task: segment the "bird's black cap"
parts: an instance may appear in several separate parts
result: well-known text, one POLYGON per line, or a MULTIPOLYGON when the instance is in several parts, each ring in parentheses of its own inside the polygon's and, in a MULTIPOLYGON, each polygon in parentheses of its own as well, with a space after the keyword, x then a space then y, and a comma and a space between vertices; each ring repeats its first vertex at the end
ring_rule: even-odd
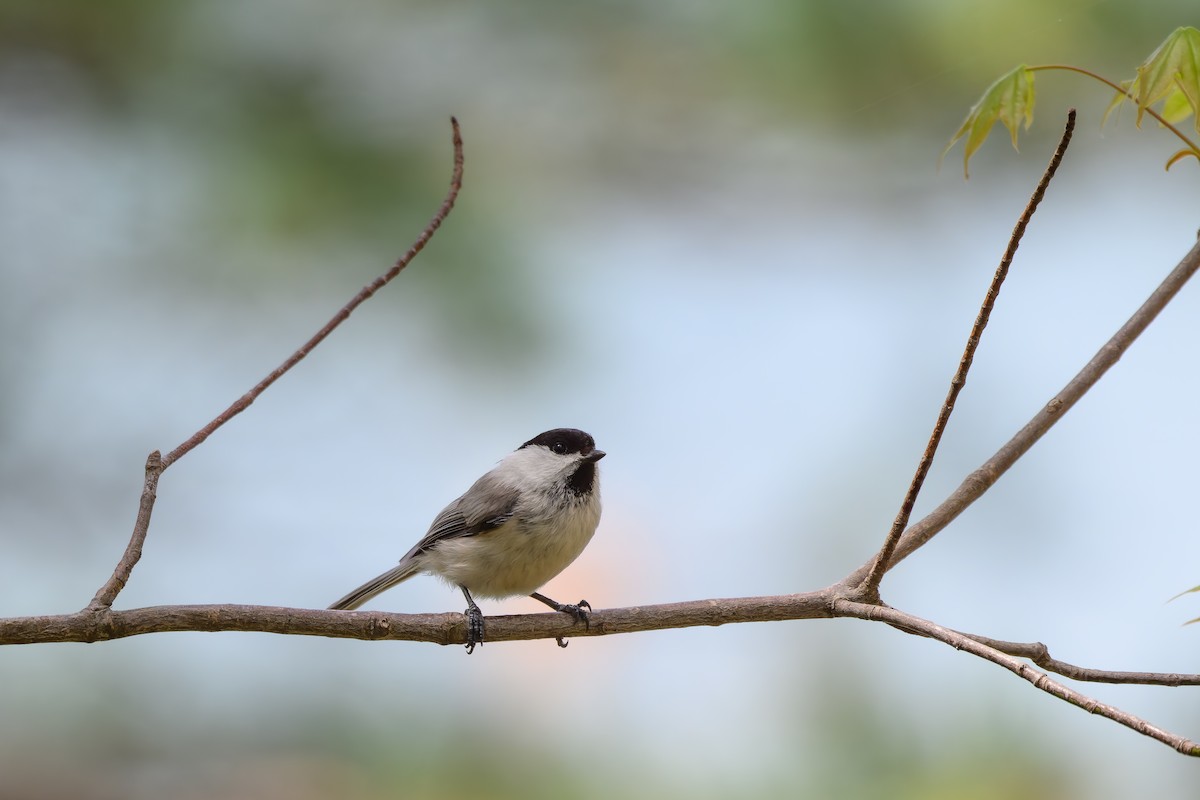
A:
POLYGON ((595 442, 591 435, 581 430, 570 428, 559 428, 544 432, 521 445, 520 449, 533 445, 542 445, 552 452, 562 455, 573 454, 577 453, 586 456, 596 453, 595 442))

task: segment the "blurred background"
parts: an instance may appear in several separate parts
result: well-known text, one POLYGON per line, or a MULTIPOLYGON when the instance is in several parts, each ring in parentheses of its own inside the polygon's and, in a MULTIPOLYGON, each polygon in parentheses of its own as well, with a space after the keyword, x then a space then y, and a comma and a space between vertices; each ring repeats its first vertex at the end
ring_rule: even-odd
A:
MULTIPOLYGON (((926 513, 1040 408, 1132 312, 1195 241, 1200 195, 1196 163, 1161 169, 1176 141, 1126 112, 1100 127, 1109 91, 1075 75, 1039 73, 1037 120, 1016 154, 998 130, 962 178, 961 145, 937 168, 938 153, 985 86, 1018 63, 1070 62, 1124 80, 1174 27, 1196 23, 1194 3, 1087 0, 952 2, 417 2, 9 2, 0 15, 0 616, 77 611, 109 574, 129 537, 147 451, 173 448, 247 390, 405 250, 440 202, 451 170, 449 115, 462 120, 468 167, 458 209, 414 265, 248 410, 164 474, 148 546, 117 606, 229 602, 320 608, 395 562, 443 505, 512 448, 551 426, 584 427, 603 449, 604 520, 590 549, 545 592, 603 607, 819 589, 866 561, 879 545, 902 497, 996 261, 1058 137, 1068 105, 1081 109, 1075 142, 1024 242, 918 508, 926 513)), ((519 798, 686 797, 1097 798, 1194 796, 1199 766, 1161 745, 1047 697, 990 664, 883 627, 842 620, 684 630, 572 641, 488 645, 468 658, 460 648, 235 634, 167 634, 100 644, 2 648, 0 663, 0 798, 519 798)), ((1200 295, 1190 286, 1091 394, 982 500, 883 584, 888 602, 946 625, 1008 639, 1046 641, 1058 658, 1105 669, 1200 672, 1200 600, 1167 598, 1200 582, 1195 498, 1200 295)), ((1193 738, 1200 736, 1197 689, 1082 686, 1083 691, 1193 738)), ((425 577, 388 592, 370 607, 413 612, 460 611, 458 592, 425 577)), ((544 611, 532 600, 484 604, 488 614, 544 611)))

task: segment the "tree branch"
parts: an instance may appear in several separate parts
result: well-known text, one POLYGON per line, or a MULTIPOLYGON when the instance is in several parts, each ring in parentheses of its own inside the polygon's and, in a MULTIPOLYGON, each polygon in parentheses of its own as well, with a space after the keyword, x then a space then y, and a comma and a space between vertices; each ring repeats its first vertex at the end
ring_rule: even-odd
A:
MULTIPOLYGON (((908 529, 898 542, 889 565, 889 569, 924 545, 981 496, 1062 417, 1121 357, 1132 344, 1200 268, 1200 241, 1198 241, 1144 303, 1062 390, 1057 394, 1015 435, 982 465, 966 477, 957 489, 928 515, 908 529)), ((846 578, 846 585, 857 586, 865 579, 877 559, 873 558, 846 578)))
MULTIPOLYGON (((1020 657, 1048 656, 1044 646, 1001 642, 954 631, 890 607, 850 600, 837 585, 818 591, 792 595, 717 599, 592 611, 587 628, 562 613, 486 617, 487 642, 597 636, 725 624, 844 617, 883 622, 904 631, 931 638, 1003 666, 1045 692, 1167 744, 1187 755, 1200 756, 1200 744, 1163 730, 1138 717, 1102 703, 1058 683, 1006 651, 1017 650, 1020 657)), ((128 610, 96 609, 69 614, 0 619, 0 645, 105 641, 152 633, 237 631, 359 639, 419 641, 445 645, 466 644, 466 619, 461 613, 405 614, 375 611, 339 611, 231 604, 159 606, 128 610)), ((1183 679, 1169 686, 1200 682, 1200 676, 1174 676, 1183 679)), ((1107 682, 1147 682, 1120 680, 1132 673, 1110 673, 1119 679, 1107 682)), ((1101 671, 1083 669, 1081 673, 1099 676, 1101 671)))
POLYGON ((846 616, 866 620, 881 621, 905 631, 931 638, 999 665, 1027 681, 1040 690, 1096 715, 1104 717, 1170 746, 1182 754, 1200 757, 1200 743, 1166 731, 1141 718, 1112 706, 1101 703, 1056 681, 1017 658, 982 643, 976 639, 890 607, 864 603, 840 598, 834 605, 834 616, 846 616))
POLYGON ((1047 670, 1078 681, 1112 684, 1131 684, 1167 686, 1171 687, 1200 685, 1200 674, 1140 672, 1102 670, 1082 667, 1055 659, 1050 655, 1048 647, 1040 642, 1024 643, 1004 641, 978 635, 958 632, 962 635, 991 648, 1015 657, 1025 658, 1047 670))
MULTIPOLYGON (((145 634, 185 631, 238 631, 372 640, 381 639, 428 642, 444 645, 466 644, 466 623, 462 613, 406 614, 375 611, 339 611, 231 604, 227 605, 169 605, 126 610, 81 611, 73 614, 6 618, 0 618, 0 645, 64 642, 98 642, 145 634)), ((830 617, 831 592, 827 590, 793 595, 705 600, 638 607, 596 610, 590 613, 587 628, 561 612, 485 617, 487 643, 510 641, 608 635, 699 626, 714 626, 742 622, 762 622, 830 617)))
POLYGON ((878 590, 883 577, 892 564, 892 557, 901 535, 907 526, 913 508, 932 463, 959 394, 964 386, 977 349, 1004 281, 1028 224, 1043 198, 1048 187, 1055 174, 1070 143, 1075 125, 1076 109, 1070 108, 1064 130, 1050 161, 1016 224, 973 325, 961 358, 915 474, 906 493, 900 509, 865 579, 859 589, 865 598, 878 602, 879 598, 878 590))
POLYGON ((133 532, 125 551, 110 577, 96 593, 86 610, 94 611, 111 606, 116 597, 126 584, 134 566, 140 559, 156 497, 157 486, 163 469, 160 452, 156 450, 149 454, 145 467, 144 487, 141 495, 133 532))
POLYGON ((365 286, 314 335, 260 382, 215 418, 161 459, 164 470, 203 441, 224 424, 247 408, 274 382, 293 367, 318 345, 359 306, 392 280, 419 254, 451 211, 461 188, 464 162, 462 141, 457 118, 451 117, 454 163, 449 190, 441 206, 405 254, 400 257, 388 271, 365 286))
POLYGON ((440 207, 410 247, 389 270, 365 286, 315 334, 280 365, 224 411, 164 457, 156 450, 147 458, 145 483, 131 538, 112 575, 97 592, 85 610, 93 612, 110 607, 126 584, 135 565, 140 559, 156 497, 157 485, 162 472, 205 440, 220 427, 250 406, 266 389, 298 363, 337 328, 360 305, 395 278, 423 249, 450 213, 461 189, 464 164, 463 142, 457 118, 451 117, 453 154, 453 166, 449 189, 440 207))

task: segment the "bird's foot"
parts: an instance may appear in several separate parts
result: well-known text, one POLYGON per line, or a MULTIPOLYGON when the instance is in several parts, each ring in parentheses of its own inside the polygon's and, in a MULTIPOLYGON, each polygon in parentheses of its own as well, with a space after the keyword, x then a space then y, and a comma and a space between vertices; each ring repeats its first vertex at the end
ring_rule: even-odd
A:
POLYGON ((590 623, 588 613, 592 610, 590 604, 585 600, 581 600, 575 604, 557 604, 554 610, 568 614, 577 622, 582 622, 586 629, 590 628, 590 623))
MULTIPOLYGON (((587 630, 590 626, 589 613, 592 608, 586 600, 581 600, 575 604, 562 604, 535 591, 530 596, 557 611, 568 614, 577 622, 582 622, 587 630)), ((559 647, 566 647, 567 643, 563 636, 555 637, 559 647)))
MULTIPOLYGON (((582 622, 587 630, 590 626, 588 612, 592 610, 590 605, 586 600, 582 600, 575 604, 557 604, 555 610, 561 612, 566 613, 572 616, 576 622, 582 622)), ((563 637, 556 637, 557 644, 562 648, 567 647, 568 643, 563 637)))
POLYGON ((464 611, 467 627, 467 637, 466 650, 468 654, 471 654, 477 645, 482 645, 484 641, 484 621, 482 612, 477 606, 473 605, 464 611))

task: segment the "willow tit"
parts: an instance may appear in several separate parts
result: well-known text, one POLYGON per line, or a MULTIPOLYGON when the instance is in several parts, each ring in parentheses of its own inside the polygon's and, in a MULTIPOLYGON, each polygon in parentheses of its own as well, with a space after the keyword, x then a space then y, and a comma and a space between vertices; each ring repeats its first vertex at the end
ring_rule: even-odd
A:
POLYGON ((459 587, 467 601, 467 653, 484 640, 483 616, 472 595, 489 599, 527 595, 586 624, 591 607, 584 599, 575 604, 561 604, 535 591, 572 563, 591 540, 599 521, 601 510, 596 462, 606 455, 595 447, 594 437, 578 429, 560 428, 545 432, 522 444, 437 515, 424 537, 394 567, 339 599, 330 609, 353 610, 380 593, 419 573, 431 574, 459 587))

